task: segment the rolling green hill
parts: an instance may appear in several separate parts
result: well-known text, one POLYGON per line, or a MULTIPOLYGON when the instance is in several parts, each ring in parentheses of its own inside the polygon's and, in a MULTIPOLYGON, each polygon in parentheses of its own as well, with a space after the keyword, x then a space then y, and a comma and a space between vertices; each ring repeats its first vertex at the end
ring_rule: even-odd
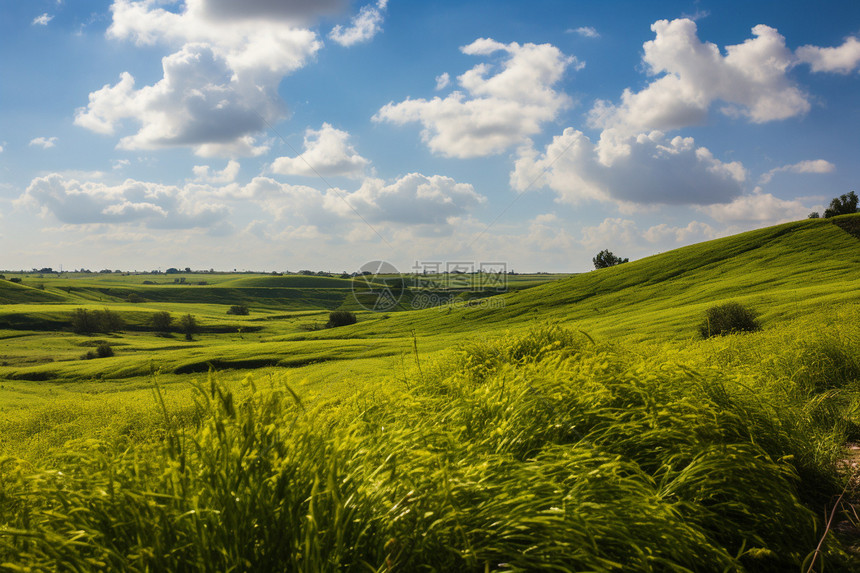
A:
MULTIPOLYGON (((575 324, 589 331, 609 336, 635 335, 640 338, 690 338, 705 307, 734 299, 749 304, 761 312, 765 323, 799 316, 825 306, 860 301, 860 240, 842 228, 850 223, 860 221, 860 215, 850 215, 834 219, 793 222, 689 246, 610 268, 585 273, 532 288, 460 306, 442 307, 396 316, 386 325, 390 334, 399 335, 414 329, 429 334, 476 331, 492 326, 507 328, 546 319, 575 324)), ((354 327, 357 332, 366 327, 359 324, 354 327)))
POLYGON ((860 225, 859 216, 789 223, 690 246, 610 268, 492 295, 461 292, 444 304, 412 311, 415 302, 446 300, 447 292, 409 291, 398 309, 383 313, 360 310, 344 281, 317 277, 219 276, 210 284, 144 284, 142 276, 47 278, 44 285, 0 283, 0 406, 0 565, 13 570, 273 570, 422 570, 759 571, 858 570, 860 559, 851 530, 860 495, 849 490, 845 444, 860 439, 860 225), (700 340, 695 332, 706 308, 727 301, 739 301, 761 312, 764 331, 700 340), (88 335, 72 332, 71 317, 80 308, 118 313, 125 326, 88 335), (176 324, 156 332, 152 318, 156 312, 195 316, 199 327, 189 338, 176 324), (331 308, 355 308, 358 324, 324 329, 331 308), (821 537, 837 497, 847 518, 821 537), (230 304, 248 304, 249 315, 227 315, 230 304), (111 353, 96 359, 92 351, 107 344, 111 353))

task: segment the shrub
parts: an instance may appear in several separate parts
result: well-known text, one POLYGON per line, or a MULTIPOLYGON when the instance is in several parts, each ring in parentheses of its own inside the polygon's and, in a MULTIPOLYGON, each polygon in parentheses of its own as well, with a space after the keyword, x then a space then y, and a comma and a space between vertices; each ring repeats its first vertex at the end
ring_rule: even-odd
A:
POLYGON ((22 281, 22 279, 18 277, 14 277, 9 279, 11 282, 20 284, 22 281))
POLYGON ((127 296, 126 301, 130 303, 139 303, 144 302, 144 299, 139 294, 132 292, 127 296))
POLYGON ((185 339, 189 341, 193 340, 193 336, 198 330, 198 325, 196 319, 190 314, 186 314, 179 319, 179 327, 181 331, 185 333, 185 339))
POLYGON ((326 327, 330 328, 350 325, 356 323, 357 319, 354 313, 347 311, 332 311, 329 316, 329 320, 326 327))
POLYGON ((761 330, 757 312, 736 302, 732 302, 709 308, 706 312, 706 318, 699 326, 699 331, 703 338, 740 332, 752 332, 761 330))
POLYGON ((78 334, 91 334, 99 330, 100 326, 98 323, 97 317, 91 312, 83 308, 76 308, 72 314, 71 323, 73 331, 78 334))
POLYGON ((107 342, 102 342, 97 346, 96 351, 97 356, 100 358, 110 357, 114 356, 114 352, 111 346, 107 342))
POLYGON ((248 315, 249 311, 248 307, 244 305, 232 305, 227 311, 227 315, 248 315))
POLYGON ((101 311, 95 311, 93 312, 100 327, 100 331, 107 333, 112 332, 116 332, 122 330, 124 326, 124 322, 119 314, 106 308, 101 311))
POLYGON ((104 358, 114 356, 114 352, 110 344, 105 341, 95 341, 98 343, 95 350, 90 350, 80 357, 84 360, 90 360, 98 358, 104 358))
POLYGON ((173 319, 170 313, 166 311, 160 311, 152 314, 151 320, 153 328, 156 332, 165 333, 169 333, 171 329, 173 319))

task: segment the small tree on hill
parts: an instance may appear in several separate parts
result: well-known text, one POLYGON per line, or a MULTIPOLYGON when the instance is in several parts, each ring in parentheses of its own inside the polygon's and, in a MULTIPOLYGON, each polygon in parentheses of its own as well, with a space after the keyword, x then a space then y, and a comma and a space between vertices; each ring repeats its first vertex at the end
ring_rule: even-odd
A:
POLYGON ((858 213, 858 198, 854 191, 850 192, 832 200, 829 208, 825 210, 824 217, 828 218, 840 215, 858 213))
POLYGON ((83 308, 76 308, 72 314, 71 323, 73 331, 78 334, 91 334, 99 330, 98 319, 91 312, 83 308))
POLYGON ((179 319, 179 328, 185 335, 185 339, 189 341, 193 340, 193 336, 198 330, 198 325, 196 320, 191 314, 186 314, 179 319))
POLYGON ((227 310, 227 314, 232 315, 249 315, 249 308, 245 305, 233 305, 227 310))
POLYGON ((165 311, 160 311, 153 314, 151 318, 153 329, 157 332, 165 334, 170 333, 173 318, 169 312, 165 311))
POLYGON ((595 269, 600 269, 609 267, 628 262, 628 258, 622 258, 615 256, 612 252, 607 249, 601 251, 593 258, 593 262, 595 269))

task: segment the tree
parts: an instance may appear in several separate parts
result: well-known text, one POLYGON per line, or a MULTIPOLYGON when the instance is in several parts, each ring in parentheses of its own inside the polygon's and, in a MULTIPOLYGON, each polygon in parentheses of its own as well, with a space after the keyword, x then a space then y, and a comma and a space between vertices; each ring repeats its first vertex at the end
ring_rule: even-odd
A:
POLYGON ((165 334, 170 333, 173 318, 169 312, 165 311, 160 311, 153 314, 151 318, 153 329, 157 332, 165 334))
POLYGON ((98 322, 91 312, 83 308, 76 308, 73 312, 71 322, 73 331, 78 334, 91 334, 97 331, 99 327, 98 322))
POLYGON ((198 330, 198 325, 196 320, 191 314, 186 314, 179 319, 179 328, 185 335, 185 339, 189 341, 193 340, 193 336, 198 330))
POLYGON ((595 269, 600 269, 609 267, 628 262, 628 258, 622 259, 616 256, 610 251, 608 249, 604 249, 597 254, 593 259, 593 262, 595 269))
POLYGON ((850 192, 832 200, 829 208, 825 210, 824 217, 828 218, 840 215, 858 213, 858 198, 854 191, 850 192))
POLYGON ((808 216, 809 219, 818 219, 820 218, 820 214, 817 212, 811 212, 808 216))
POLYGON ((249 315, 249 310, 246 305, 233 305, 227 310, 227 314, 232 315, 249 315))

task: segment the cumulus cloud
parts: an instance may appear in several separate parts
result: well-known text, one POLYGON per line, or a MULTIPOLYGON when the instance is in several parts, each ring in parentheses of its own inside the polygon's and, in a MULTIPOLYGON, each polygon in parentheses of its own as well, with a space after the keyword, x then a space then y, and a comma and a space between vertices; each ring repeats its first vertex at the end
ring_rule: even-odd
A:
POLYGON ((466 216, 470 210, 486 201, 470 184, 460 183, 449 177, 412 173, 391 181, 374 178, 366 178, 354 192, 334 187, 322 191, 311 186, 289 184, 264 176, 255 177, 246 185, 229 184, 224 186, 195 189, 198 196, 208 196, 217 201, 253 202, 261 206, 263 212, 299 225, 312 225, 322 229, 346 229, 344 233, 373 231, 364 224, 395 226, 420 226, 450 228, 458 218, 466 216), (358 232, 349 225, 357 226, 358 232))
POLYGON ((580 243, 587 249, 594 251, 605 248, 623 250, 624 254, 636 255, 648 253, 655 248, 673 248, 713 239, 722 236, 720 232, 709 224, 693 220, 685 226, 674 226, 665 223, 649 227, 643 231, 632 219, 607 218, 597 225, 583 228, 580 243))
POLYGON ((843 74, 849 74, 855 69, 860 68, 860 41, 855 37, 848 37, 841 46, 824 48, 809 45, 798 48, 795 53, 800 61, 809 64, 813 72, 831 72, 843 74))
POLYGON ((353 209, 370 223, 385 222, 403 224, 428 225, 442 225, 448 223, 451 219, 465 215, 470 209, 486 201, 485 197, 477 193, 471 184, 457 182, 452 178, 438 175, 428 176, 417 173, 412 173, 398 179, 391 183, 386 183, 383 179, 367 178, 358 190, 345 196, 347 205, 342 201, 332 201, 328 204, 334 211, 344 216, 351 216, 353 209))
POLYGON ((348 6, 347 0, 294 0, 287 2, 280 0, 246 0, 239 2, 232 0, 188 0, 186 4, 189 11, 215 21, 224 20, 230 21, 241 20, 269 20, 274 19, 297 25, 308 25, 320 17, 333 15, 340 12, 348 6))
POLYGON ((177 146, 189 146, 204 157, 258 155, 268 150, 256 142, 255 135, 286 114, 277 86, 286 75, 304 66, 322 46, 315 32, 296 26, 300 22, 338 8, 341 2, 278 2, 262 0, 239 4, 222 0, 187 0, 181 11, 173 12, 161 7, 163 2, 116 0, 111 8, 113 19, 107 33, 110 38, 133 41, 139 45, 165 44, 179 49, 162 60, 163 78, 155 84, 138 88, 131 73, 123 72, 119 81, 90 93, 88 106, 76 110, 75 124, 99 133, 114 134, 125 119, 140 125, 138 132, 120 139, 119 147, 126 149, 153 149, 177 146))
POLYGON ((55 147, 56 141, 59 139, 56 137, 36 137, 29 142, 29 146, 34 146, 44 148, 42 149, 47 149, 55 147))
POLYGON ((589 114, 589 126, 603 130, 600 145, 601 161, 608 165, 616 158, 629 152, 626 143, 628 138, 649 130, 672 130, 704 122, 713 102, 722 101, 721 112, 732 117, 745 117, 756 124, 802 115, 810 109, 807 96, 789 80, 787 72, 794 63, 793 55, 776 29, 759 24, 752 29, 753 37, 740 44, 727 46, 725 56, 715 44, 698 40, 696 23, 688 18, 670 21, 660 20, 651 25, 656 39, 644 43, 643 61, 650 76, 660 76, 639 92, 625 89, 618 104, 599 100, 589 114))
POLYGON ((568 127, 548 145, 543 153, 538 153, 531 144, 521 148, 510 176, 511 187, 522 192, 532 187, 548 187, 557 193, 560 201, 576 204, 585 200, 612 201, 617 203, 652 204, 706 204, 726 202, 739 195, 747 173, 739 162, 724 163, 715 158, 706 147, 697 147, 693 138, 675 137, 671 139, 658 131, 640 135, 630 141, 628 155, 618 158, 610 168, 600 161, 597 147, 582 132, 568 127))
POLYGON ((573 29, 566 30, 569 33, 575 33, 583 37, 590 38, 598 38, 601 36, 598 32, 594 27, 588 26, 583 26, 573 29))
POLYGON ((193 167, 193 171, 196 181, 219 184, 234 182, 240 170, 240 162, 231 159, 222 171, 214 171, 207 165, 197 165, 193 167))
POLYGON ((387 0, 378 0, 376 4, 367 5, 361 8, 358 15, 352 18, 349 26, 345 28, 339 25, 335 26, 330 33, 329 36, 332 40, 344 47, 349 47, 358 43, 366 42, 370 40, 378 33, 382 30, 383 16, 383 12, 387 5, 387 0))
POLYGON ((835 165, 828 161, 821 159, 815 160, 806 160, 793 164, 787 165, 772 169, 760 177, 760 182, 763 184, 770 182, 774 175, 784 172, 803 174, 819 174, 830 173, 835 170, 835 165))
POLYGON ((655 244, 659 244, 668 242, 678 244, 689 244, 714 239, 720 236, 719 232, 709 224, 696 221, 691 221, 688 225, 681 227, 669 225, 664 223, 653 226, 642 233, 642 237, 650 243, 655 244))
POLYGON ((435 89, 438 91, 445 89, 450 83, 450 75, 446 72, 434 78, 436 79, 436 85, 435 89))
POLYGON ((776 224, 805 218, 811 210, 797 200, 784 200, 776 197, 769 193, 762 193, 757 188, 755 193, 738 197, 731 202, 700 207, 701 210, 716 220, 725 223, 743 223, 760 225, 776 224))
POLYGON ((490 56, 496 53, 504 53, 505 59, 497 66, 486 63, 480 63, 457 78, 458 83, 464 91, 455 91, 445 98, 421 99, 408 99, 399 103, 391 102, 380 109, 373 119, 379 122, 385 121, 400 125, 418 121, 422 126, 422 138, 433 152, 450 157, 467 158, 497 154, 523 142, 525 138, 539 132, 543 123, 554 120, 562 109, 570 104, 570 97, 554 89, 568 66, 577 62, 576 58, 566 56, 557 48, 549 44, 504 44, 488 38, 481 38, 460 49, 465 55, 490 56))
POLYGON ((150 228, 175 229, 213 226, 225 219, 228 213, 226 206, 201 201, 186 189, 129 179, 118 185, 109 185, 99 182, 84 181, 68 178, 61 174, 54 173, 46 176, 33 179, 22 196, 17 200, 18 204, 36 207, 45 215, 52 215, 61 222, 74 225, 97 224, 137 223, 150 228))
POLYGON ((54 16, 44 13, 34 19, 31 24, 36 25, 46 26, 52 20, 54 16))
POLYGON ((335 128, 324 122, 320 130, 306 129, 304 140, 304 149, 301 156, 295 158, 289 157, 278 157, 271 166, 272 172, 288 175, 315 176, 341 176, 357 178, 363 176, 366 168, 371 162, 356 152, 352 145, 348 143, 349 133, 335 128))

